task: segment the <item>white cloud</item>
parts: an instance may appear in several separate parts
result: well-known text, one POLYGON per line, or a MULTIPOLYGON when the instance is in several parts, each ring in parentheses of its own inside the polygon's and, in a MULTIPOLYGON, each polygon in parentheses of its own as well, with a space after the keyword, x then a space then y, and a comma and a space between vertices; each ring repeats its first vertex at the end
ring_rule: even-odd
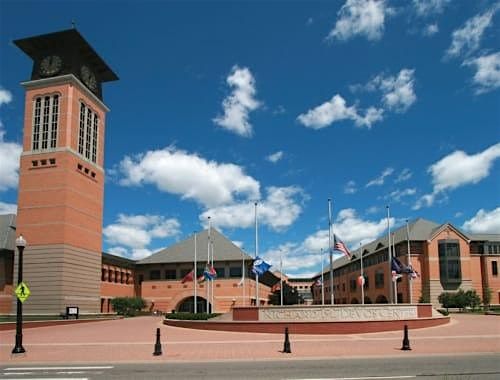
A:
POLYGON ((413 0, 413 5, 416 11, 417 15, 424 17, 434 14, 438 14, 443 12, 444 8, 449 4, 451 0, 413 0))
POLYGON ((117 222, 106 226, 103 230, 103 234, 109 244, 116 244, 136 249, 142 249, 149 245, 154 238, 163 238, 175 236, 179 234, 180 223, 174 218, 167 219, 162 216, 154 215, 131 215, 119 214, 117 222))
POLYGON ((351 180, 345 185, 344 189, 344 193, 347 194, 353 194, 357 192, 357 189, 355 181, 351 180))
POLYGON ((452 190, 465 185, 477 183, 488 176, 494 161, 500 157, 500 142, 475 155, 469 155, 462 151, 456 151, 446 156, 429 167, 427 171, 432 175, 433 193, 422 196, 417 202, 413 208, 418 209, 425 206, 431 206, 438 195, 448 190, 452 190))
POLYGON ((0 87, 0 107, 5 104, 7 104, 11 102, 12 100, 12 96, 11 92, 7 90, 0 87))
POLYGON ((249 121, 249 113, 260 107, 261 103, 255 99, 256 91, 255 80, 249 69, 245 67, 241 68, 234 65, 226 80, 227 84, 232 88, 232 93, 224 99, 222 104, 224 111, 224 115, 220 115, 213 119, 213 122, 220 126, 241 136, 246 137, 251 137, 253 133, 253 128, 249 121))
POLYGON ((462 65, 475 66, 476 72, 473 78, 473 82, 477 85, 476 93, 480 94, 500 88, 500 52, 498 52, 465 61, 462 65))
POLYGON ((467 231, 474 233, 483 233, 500 234, 500 207, 497 207, 496 209, 489 211, 482 209, 479 210, 474 217, 464 222, 462 228, 467 231))
POLYGON ((236 197, 243 197, 247 199, 256 199, 260 198, 259 182, 244 173, 243 168, 234 164, 222 163, 207 160, 195 154, 191 154, 173 147, 169 147, 161 150, 152 151, 133 157, 126 156, 120 163, 120 170, 125 176, 119 183, 126 186, 138 186, 144 184, 154 184, 159 190, 175 194, 181 195, 183 199, 193 199, 207 207, 214 207, 233 202, 236 197))
POLYGON ((332 99, 308 111, 304 114, 299 115, 297 118, 300 123, 309 128, 320 129, 328 126, 335 122, 343 120, 353 120, 357 126, 364 126, 371 128, 372 124, 383 119, 383 110, 370 107, 363 116, 359 114, 355 106, 346 107, 346 101, 337 93, 332 99))
POLYGON ((274 153, 267 156, 266 159, 268 161, 272 163, 275 163, 282 159, 284 154, 283 151, 278 151, 274 153))
POLYGON ((403 197, 411 196, 416 194, 416 189, 414 188, 408 188, 402 190, 398 189, 385 196, 384 198, 387 199, 391 200, 395 202, 400 202, 403 197))
MULTIPOLYGON (((5 132, 2 123, 0 119, 0 163, 1 161, 0 170, 0 192, 8 190, 10 188, 15 189, 18 185, 18 177, 20 157, 22 150, 22 145, 15 143, 4 141, 5 132)), ((12 96, 10 92, 0 87, 0 107, 11 102, 12 100, 12 96)))
POLYGON ((243 248, 244 244, 244 242, 240 241, 232 241, 232 243, 241 249, 243 248))
POLYGON ((403 182, 411 178, 412 177, 412 173, 409 168, 405 168, 399 175, 395 181, 395 183, 398 183, 403 182))
MULTIPOLYGON (((282 255, 284 272, 289 273, 299 273, 304 277, 306 272, 317 273, 320 271, 321 257, 320 253, 322 248, 324 253, 323 258, 326 270, 328 263, 328 245, 329 243, 328 228, 314 232, 299 243, 289 242, 278 246, 267 251, 262 255, 273 265, 273 269, 279 269, 279 264, 280 250, 282 255)), ((345 243, 353 249, 357 249, 360 243, 365 244, 372 241, 380 236, 387 229, 387 219, 383 218, 377 221, 364 220, 358 217, 354 209, 343 209, 339 213, 332 227, 334 233, 340 237, 345 243)), ((394 218, 390 218, 390 225, 393 226, 395 221, 394 218)), ((334 254, 334 258, 342 256, 334 254)))
MULTIPOLYGON (((293 186, 287 187, 267 187, 267 198, 258 202, 258 221, 259 225, 265 225, 276 231, 280 231, 290 226, 298 217, 302 211, 301 203, 305 196, 303 192, 299 187, 293 186)), ((248 228, 254 226, 255 216, 255 207, 253 202, 246 201, 207 209, 199 216, 200 222, 205 223, 210 215, 213 227, 226 228, 248 228)))
POLYGON ((173 218, 168 219, 162 216, 156 215, 131 215, 119 214, 118 219, 116 223, 110 224, 103 229, 103 234, 107 243, 114 246, 108 249, 108 253, 131 258, 135 260, 143 258, 153 253, 147 246, 151 244, 152 240, 156 238, 165 238, 177 236, 180 232, 180 224, 177 219, 173 218))
POLYGON ((365 185, 366 187, 375 186, 375 185, 380 186, 384 184, 385 180, 385 178, 391 175, 394 171, 394 169, 390 167, 384 169, 380 176, 370 181, 365 185))
POLYGON ((422 32, 424 36, 431 36, 439 32, 439 28, 437 24, 436 23, 432 24, 426 25, 422 32))
POLYGON ((0 215, 5 214, 17 214, 17 204, 13 204, 7 203, 0 201, 0 215))
POLYGON ((477 15, 466 21, 463 27, 452 32, 452 42, 446 53, 446 57, 456 57, 462 54, 467 56, 479 48, 481 39, 485 31, 491 24, 492 18, 493 16, 499 8, 499 2, 497 4, 485 12, 477 15))
POLYGON ((333 28, 327 37, 330 40, 334 39, 343 40, 347 40, 358 35, 364 36, 369 40, 378 40, 383 36, 385 17, 392 13, 391 8, 387 7, 385 0, 347 0, 338 13, 339 18, 337 19, 334 30, 333 28))
POLYGON ((397 76, 387 76, 380 74, 370 81, 367 88, 377 88, 382 91, 382 100, 386 108, 398 112, 404 112, 415 102, 417 98, 414 91, 414 84, 415 80, 414 75, 415 70, 405 68, 400 71, 397 76))

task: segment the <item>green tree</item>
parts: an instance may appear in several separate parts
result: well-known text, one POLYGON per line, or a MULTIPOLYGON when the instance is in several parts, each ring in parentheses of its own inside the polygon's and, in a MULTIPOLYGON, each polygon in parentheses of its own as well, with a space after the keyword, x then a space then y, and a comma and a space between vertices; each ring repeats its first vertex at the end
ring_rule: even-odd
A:
POLYGON ((446 292, 442 292, 438 297, 438 301, 441 303, 442 307, 446 308, 446 311, 448 314, 449 310, 448 312, 449 307, 453 307, 453 294, 446 292))
POLYGON ((473 311, 477 309, 481 303, 481 300, 479 296, 475 290, 469 290, 465 292, 466 303, 466 307, 467 306, 471 307, 473 311))

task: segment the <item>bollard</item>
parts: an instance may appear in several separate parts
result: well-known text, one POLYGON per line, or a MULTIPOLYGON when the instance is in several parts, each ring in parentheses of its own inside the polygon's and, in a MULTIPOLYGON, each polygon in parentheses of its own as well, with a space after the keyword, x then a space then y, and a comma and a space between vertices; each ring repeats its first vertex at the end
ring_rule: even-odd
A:
POLYGON ((408 327, 406 324, 404 327, 404 336, 402 344, 402 346, 401 350, 411 350, 410 344, 408 336, 408 327))
POLYGON ((160 339, 160 328, 157 328, 156 335, 156 341, 153 355, 156 356, 162 355, 162 347, 160 339))
POLYGON ((290 345, 289 336, 288 327, 286 327, 285 330, 285 339, 284 344, 283 353, 291 353, 291 349, 290 345))

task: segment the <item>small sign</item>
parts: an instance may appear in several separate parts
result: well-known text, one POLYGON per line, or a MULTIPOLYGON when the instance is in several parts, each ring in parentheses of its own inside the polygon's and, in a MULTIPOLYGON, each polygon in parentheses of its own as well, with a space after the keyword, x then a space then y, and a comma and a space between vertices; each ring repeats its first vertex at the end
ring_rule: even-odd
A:
POLYGON ((20 283, 19 283, 15 290, 15 293, 18 299, 22 302, 23 302, 29 297, 31 293, 29 288, 26 283, 22 282, 20 283))

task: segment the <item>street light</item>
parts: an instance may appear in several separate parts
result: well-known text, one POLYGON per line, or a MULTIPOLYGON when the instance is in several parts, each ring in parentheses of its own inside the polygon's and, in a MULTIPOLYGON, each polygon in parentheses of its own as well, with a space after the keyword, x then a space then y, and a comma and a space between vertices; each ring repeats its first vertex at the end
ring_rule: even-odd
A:
MULTIPOLYGON (((17 301, 17 307, 16 330, 15 347, 13 348, 12 353, 15 354, 25 353, 25 349, 22 345, 22 303, 18 296, 17 301)), ((19 253, 18 264, 18 286, 22 283, 23 265, 23 252, 25 247, 27 243, 21 234, 15 241, 19 253)))

